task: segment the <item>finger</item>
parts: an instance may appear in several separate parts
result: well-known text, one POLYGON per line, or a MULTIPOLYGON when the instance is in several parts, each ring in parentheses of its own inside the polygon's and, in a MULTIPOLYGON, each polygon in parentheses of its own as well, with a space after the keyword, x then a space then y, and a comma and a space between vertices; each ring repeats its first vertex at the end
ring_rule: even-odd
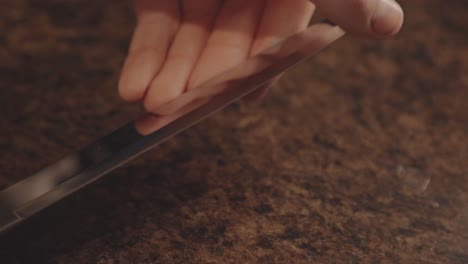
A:
POLYGON ((207 100, 203 100, 201 101, 196 101, 182 107, 177 111, 167 115, 148 114, 138 119, 135 123, 135 127, 138 133, 144 136, 148 135, 171 123, 190 112, 196 109, 207 102, 207 100))
MULTIPOLYGON (((315 10, 315 6, 309 0, 269 0, 266 4, 262 20, 249 55, 253 57, 265 49, 270 47, 289 36, 300 32, 307 28, 315 10), (284 21, 288 21, 288 23, 284 23, 284 21)), ((244 98, 249 101, 257 101, 261 99, 266 95, 268 90, 279 80, 280 76, 278 77, 244 98)))
POLYGON ((119 84, 119 91, 120 95, 124 100, 131 101, 137 101, 143 99, 145 93, 150 83, 159 70, 164 62, 168 48, 178 27, 179 21, 179 6, 178 1, 154 0, 136 0, 135 3, 137 18, 137 24, 130 47, 128 56, 124 64, 119 84))
POLYGON ((172 122, 178 118, 179 116, 175 114, 173 115, 161 116, 153 115, 149 115, 149 114, 142 117, 135 122, 135 127, 137 132, 142 135, 146 136, 156 131, 172 122))
POLYGON ((203 52, 189 80, 188 89, 196 87, 205 81, 245 60, 248 57, 254 37, 262 12, 264 4, 264 0, 239 1, 240 0, 226 0, 221 10, 213 31, 203 52))
MULTIPOLYGON (((163 116, 172 114, 195 102, 209 100, 214 97, 227 99, 234 95, 230 93, 235 90, 240 91, 239 95, 244 94, 245 89, 251 89, 260 86, 266 82, 271 78, 282 74, 284 70, 291 66, 291 63, 298 62, 317 53, 333 43, 345 34, 341 28, 327 23, 320 23, 313 25, 309 28, 281 42, 274 46, 263 51, 259 55, 249 58, 244 62, 236 66, 222 74, 210 79, 197 89, 192 89, 184 93, 177 98, 169 102, 154 110, 153 112, 163 116)), ((213 101, 218 105, 218 100, 213 101)))
POLYGON ((265 10, 251 50, 249 55, 253 56, 259 53, 263 50, 294 34, 306 29, 311 19, 315 9, 314 5, 308 0, 268 0, 265 6, 265 10))
POLYGON ((183 92, 186 86, 189 77, 205 45, 218 11, 221 5, 221 0, 186 0, 182 2, 182 17, 183 21, 174 39, 164 65, 162 69, 152 82, 146 95, 144 105, 148 112, 156 108, 160 105, 175 98, 183 92))
POLYGON ((399 32, 403 24, 404 16, 402 9, 395 0, 390 0, 311 0, 323 14, 337 24, 346 31, 354 34, 371 37, 383 38, 393 36, 399 32))

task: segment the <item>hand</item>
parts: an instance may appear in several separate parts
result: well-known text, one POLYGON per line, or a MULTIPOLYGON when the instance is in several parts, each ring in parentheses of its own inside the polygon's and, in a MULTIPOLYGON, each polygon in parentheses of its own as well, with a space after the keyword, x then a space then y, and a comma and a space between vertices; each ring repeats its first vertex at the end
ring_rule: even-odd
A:
MULTIPOLYGON (((212 101, 212 104, 205 105, 209 108, 201 108, 202 111, 209 109, 213 110, 231 100, 234 94, 240 95, 253 88, 251 85, 258 84, 267 78, 275 77, 275 75, 280 74, 287 68, 306 58, 316 54, 342 37, 345 33, 342 29, 328 22, 322 22, 320 23, 315 23, 305 30, 288 38, 274 46, 266 49, 259 54, 232 68, 223 74, 215 77, 206 82, 199 87, 186 92, 179 96, 174 100, 163 105, 139 119, 135 124, 135 128, 140 134, 145 135, 156 131, 177 119, 207 103, 212 101)), ((173 129, 179 125, 187 125, 187 121, 194 119, 187 118, 171 128, 173 129)), ((195 112, 192 116, 199 116, 200 112, 195 112)))
POLYGON ((400 30, 403 20, 403 13, 397 2, 390 0, 297 0, 153 0, 135 0, 137 23, 127 59, 124 65, 119 86, 119 91, 122 98, 132 102, 143 101, 145 108, 149 112, 161 105, 174 99, 186 91, 194 88, 225 70, 234 66, 288 36, 303 30, 306 28, 316 8, 346 31, 360 36, 382 38, 393 36, 400 30))

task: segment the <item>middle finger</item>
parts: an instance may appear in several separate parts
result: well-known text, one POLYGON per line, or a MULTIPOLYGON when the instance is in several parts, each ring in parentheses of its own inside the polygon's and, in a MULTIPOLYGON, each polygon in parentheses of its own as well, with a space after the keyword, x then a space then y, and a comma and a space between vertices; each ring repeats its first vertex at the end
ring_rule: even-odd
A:
POLYGON ((220 73, 234 66, 243 61, 248 57, 258 24, 262 14, 265 0, 254 0, 248 1, 230 0, 226 0, 218 18, 216 24, 205 49, 193 72, 188 85, 188 90, 197 86, 220 73))
POLYGON ((145 99, 145 108, 149 111, 168 101, 172 100, 184 91, 190 75, 200 55, 207 40, 218 11, 221 5, 221 0, 183 0, 181 3, 182 19, 183 21, 176 35, 168 53, 165 63, 160 73, 154 79, 151 84, 145 99))

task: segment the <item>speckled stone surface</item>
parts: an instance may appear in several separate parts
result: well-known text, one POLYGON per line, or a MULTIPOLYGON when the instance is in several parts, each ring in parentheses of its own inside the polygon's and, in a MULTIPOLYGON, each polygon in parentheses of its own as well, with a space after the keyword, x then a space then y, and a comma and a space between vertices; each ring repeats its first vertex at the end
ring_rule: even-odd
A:
MULTIPOLYGON (((397 39, 387 42, 365 41, 350 37, 343 39, 317 57, 291 70, 266 99, 259 105, 236 104, 110 174, 102 180, 75 194, 0 238, 0 263, 362 263, 394 263, 457 264, 468 263, 468 8, 465 1, 428 1, 403 1, 407 14, 405 28, 397 39)), ((62 1, 2 1, 0 19, 0 188, 7 187, 53 161, 125 123, 140 110, 137 106, 126 105, 117 97, 116 84, 134 22, 128 2, 122 1, 62 1)))

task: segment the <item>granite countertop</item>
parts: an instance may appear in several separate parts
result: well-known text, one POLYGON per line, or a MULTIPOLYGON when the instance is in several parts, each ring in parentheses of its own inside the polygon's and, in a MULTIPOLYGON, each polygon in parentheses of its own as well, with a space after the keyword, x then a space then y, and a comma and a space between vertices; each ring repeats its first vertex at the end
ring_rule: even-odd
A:
MULTIPOLYGON (((367 41, 347 36, 315 58, 300 65, 288 73, 260 105, 236 104, 158 147, 52 207, 0 238, 0 263, 17 263, 394 263, 459 264, 468 263, 468 23, 466 1, 425 1, 419 4, 409 0, 402 1, 407 13, 405 28, 398 38, 389 42, 367 41)), ((111 131, 135 116, 140 107, 123 103, 116 94, 117 80, 134 22, 128 1, 97 1, 19 0, 3 3, 0 12, 0 187, 5 188, 72 151, 111 131)))

